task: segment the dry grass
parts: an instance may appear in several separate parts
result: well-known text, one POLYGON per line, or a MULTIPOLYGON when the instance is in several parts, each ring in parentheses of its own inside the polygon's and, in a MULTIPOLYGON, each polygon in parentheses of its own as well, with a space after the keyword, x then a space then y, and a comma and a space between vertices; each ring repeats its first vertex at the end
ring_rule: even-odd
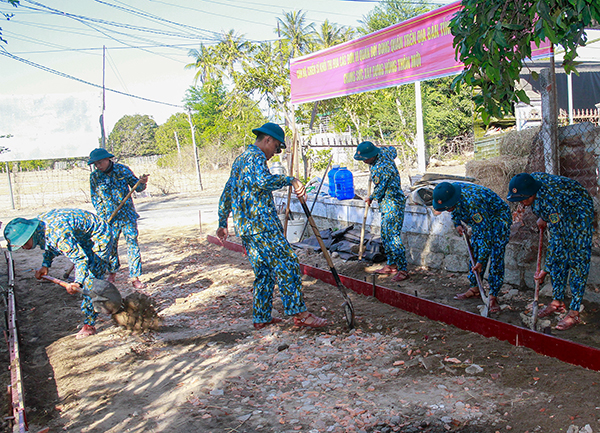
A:
POLYGON ((519 131, 512 131, 504 134, 500 142, 500 155, 503 155, 515 157, 528 157, 531 153, 533 149, 533 144, 539 131, 539 128, 529 128, 519 131))
POLYGON ((527 156, 506 156, 506 155, 483 160, 472 160, 467 163, 465 168, 467 176, 477 179, 478 183, 494 191, 501 197, 506 197, 509 181, 515 175, 524 171, 527 163, 527 156))

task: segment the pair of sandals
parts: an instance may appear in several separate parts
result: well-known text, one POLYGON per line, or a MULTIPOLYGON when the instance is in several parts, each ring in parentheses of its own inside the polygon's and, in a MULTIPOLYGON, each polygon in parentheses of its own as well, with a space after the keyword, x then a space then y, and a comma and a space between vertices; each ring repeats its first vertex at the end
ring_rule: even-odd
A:
MULTIPOLYGON (((318 317, 312 313, 308 313, 308 314, 301 318, 297 316, 293 318, 295 326, 299 327, 318 328, 326 326, 328 323, 326 319, 318 317)), ((259 330, 264 328, 269 325, 279 323, 283 320, 280 318, 273 317, 269 322, 261 323, 254 323, 253 325, 255 329, 259 330)))
MULTIPOLYGON (((464 293, 458 294, 453 298, 459 300, 463 300, 471 298, 481 298, 481 295, 477 287, 471 287, 464 293)), ((498 297, 490 295, 489 300, 489 313, 497 313, 501 310, 497 300, 498 297)))
MULTIPOLYGON (((581 318, 578 311, 570 310, 556 325, 555 329, 560 331, 567 330, 571 328, 576 325, 581 323, 581 318)), ((565 313, 567 310, 565 305, 562 301, 558 300, 554 300, 549 304, 542 310, 538 314, 539 318, 547 317, 553 313, 565 313)))
POLYGON ((409 274, 406 270, 402 270, 398 271, 397 268, 386 265, 384 267, 374 271, 375 274, 382 275, 391 275, 395 274, 393 278, 391 279, 394 281, 401 281, 405 280, 409 278, 409 274))
POLYGON ((76 334, 76 339, 80 339, 85 338, 89 336, 94 335, 97 333, 95 326, 84 324, 80 331, 76 334))

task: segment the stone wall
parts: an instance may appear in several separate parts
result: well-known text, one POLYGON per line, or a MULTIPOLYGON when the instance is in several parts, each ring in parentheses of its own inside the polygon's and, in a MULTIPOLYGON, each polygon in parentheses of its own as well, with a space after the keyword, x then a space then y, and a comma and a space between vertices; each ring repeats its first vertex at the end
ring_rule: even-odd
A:
MULTIPOLYGON (((456 232, 448 211, 436 216, 431 209, 421 205, 413 204, 408 199, 406 208, 402 235, 408 263, 417 266, 424 266, 434 269, 442 269, 452 272, 468 272, 468 252, 463 240, 456 232)), ((517 236, 517 240, 511 240, 507 247, 505 257, 505 283, 524 288, 534 288, 533 276, 536 268, 538 238, 536 232, 526 236, 517 236)), ((364 215, 364 200, 346 200, 342 201, 326 196, 321 196, 314 207, 312 214, 318 227, 322 229, 340 229, 352 224, 360 228, 364 215)), ((380 214, 378 210, 378 204, 374 203, 369 212, 367 220, 367 229, 374 234, 380 234, 380 214)), ((588 285, 600 285, 600 257, 592 256, 588 285)), ((294 196, 289 207, 295 218, 305 217, 302 208, 294 196)), ((276 204, 285 206, 287 194, 275 192, 276 204)), ((308 197, 308 206, 310 210, 315 195, 308 197)), ((587 298, 595 295, 600 298, 598 294, 586 293, 587 298)))

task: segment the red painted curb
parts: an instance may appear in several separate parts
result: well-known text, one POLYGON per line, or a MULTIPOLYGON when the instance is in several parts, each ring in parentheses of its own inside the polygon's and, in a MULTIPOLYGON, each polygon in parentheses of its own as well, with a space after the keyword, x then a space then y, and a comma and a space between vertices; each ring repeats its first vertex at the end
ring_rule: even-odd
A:
MULTIPOLYGON (((537 332, 493 319, 413 296, 384 287, 340 275, 342 284, 357 293, 367 296, 373 296, 381 302, 435 321, 440 321, 467 331, 474 332, 487 337, 494 337, 500 340, 506 341, 513 345, 530 348, 540 354, 556 358, 562 361, 594 370, 600 372, 600 349, 587 346, 553 336, 537 332)), ((302 273, 332 285, 336 285, 333 275, 329 271, 301 264, 302 273)), ((207 241, 234 251, 245 253, 245 248, 241 245, 228 241, 222 242, 214 236, 207 236, 207 241)))

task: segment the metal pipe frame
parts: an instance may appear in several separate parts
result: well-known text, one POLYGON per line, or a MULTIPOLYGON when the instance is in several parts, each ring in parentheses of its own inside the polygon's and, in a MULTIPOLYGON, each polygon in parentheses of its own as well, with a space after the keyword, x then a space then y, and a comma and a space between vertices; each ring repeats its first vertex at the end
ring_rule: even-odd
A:
MULTIPOLYGON (((435 321, 440 321, 466 331, 474 332, 486 337, 494 337, 518 347, 527 347, 542 355, 550 356, 565 362, 600 372, 600 349, 580 344, 553 336, 485 317, 449 306, 403 293, 386 287, 376 285, 372 282, 362 281, 339 275, 343 285, 361 295, 374 297, 381 302, 435 321)), ((336 285, 333 275, 329 271, 304 264, 300 264, 302 273, 332 285, 336 285)), ((245 253, 245 249, 242 245, 228 241, 223 242, 216 237, 208 235, 207 240, 211 243, 222 246, 233 251, 245 253)))

